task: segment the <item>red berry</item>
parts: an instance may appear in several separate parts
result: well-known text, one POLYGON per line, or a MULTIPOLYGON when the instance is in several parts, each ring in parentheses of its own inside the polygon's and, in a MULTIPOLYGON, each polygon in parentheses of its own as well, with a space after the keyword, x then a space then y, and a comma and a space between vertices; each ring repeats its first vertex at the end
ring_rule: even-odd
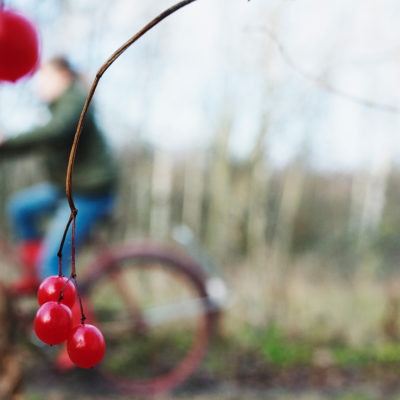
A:
POLYGON ((39 62, 39 41, 38 34, 32 23, 23 16, 13 11, 2 9, 0 4, 0 81, 7 81, 14 82, 26 75, 32 74, 38 66, 39 62))
POLYGON ((98 364, 102 359, 105 353, 105 340, 100 330, 94 326, 89 324, 82 324, 73 328, 67 342, 67 351, 72 362, 77 366, 83 368, 91 368, 98 364))
POLYGON ((71 333, 72 325, 72 313, 70 309, 63 304, 53 301, 49 301, 41 306, 37 312, 34 321, 34 329, 38 338, 47 344, 52 345, 60 344, 66 340, 71 333))
POLYGON ((64 304, 70 308, 73 308, 76 298, 76 290, 75 286, 72 281, 65 277, 54 275, 46 278, 40 285, 37 294, 38 301, 39 305, 43 305, 45 303, 49 301, 60 301, 60 303, 64 304), (59 298, 62 290, 62 299, 59 298))

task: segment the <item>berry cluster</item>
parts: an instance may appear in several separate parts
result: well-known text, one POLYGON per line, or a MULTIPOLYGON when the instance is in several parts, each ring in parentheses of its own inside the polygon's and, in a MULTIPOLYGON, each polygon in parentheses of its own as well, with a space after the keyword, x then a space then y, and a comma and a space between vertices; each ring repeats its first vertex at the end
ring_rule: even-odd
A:
POLYGON ((38 338, 47 344, 52 345, 60 344, 66 341, 68 354, 72 362, 77 366, 83 368, 91 368, 101 361, 105 352, 105 343, 104 338, 100 330, 91 324, 85 324, 83 317, 81 323, 75 326, 73 324, 73 312, 77 297, 77 292, 74 283, 69 279, 65 277, 56 275, 46 278, 39 287, 37 296, 40 307, 36 314, 34 321, 34 329, 38 338))

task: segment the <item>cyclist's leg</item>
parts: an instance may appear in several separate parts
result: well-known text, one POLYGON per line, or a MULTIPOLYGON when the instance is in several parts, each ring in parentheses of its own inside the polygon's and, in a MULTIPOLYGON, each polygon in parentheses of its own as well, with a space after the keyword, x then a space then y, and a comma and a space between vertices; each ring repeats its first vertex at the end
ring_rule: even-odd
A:
MULTIPOLYGON (((77 249, 82 245, 94 225, 102 218, 106 215, 112 212, 115 202, 115 195, 104 195, 102 196, 75 196, 74 200, 78 213, 76 220, 76 224, 75 245, 77 249)), ((41 264, 41 278, 58 273, 58 259, 57 254, 62 236, 67 222, 70 215, 70 210, 67 201, 63 201, 57 210, 46 234, 43 249, 41 264)), ((71 256, 71 226, 70 228, 63 249, 63 259, 64 275, 69 275, 71 256)))
POLYGON ((26 294, 30 293, 36 289, 39 282, 38 278, 37 263, 40 256, 42 233, 40 227, 42 218, 46 215, 52 212, 59 196, 59 190, 50 184, 39 184, 23 190, 12 196, 8 204, 7 211, 15 232, 19 245, 19 254, 23 270, 23 274, 21 278, 10 285, 9 290, 15 294, 26 294))
POLYGON ((20 191, 13 195, 8 202, 7 211, 9 217, 18 240, 26 241, 39 239, 41 237, 40 224, 40 220, 44 215, 53 211, 55 207, 60 194, 59 190, 55 186, 46 183, 42 183, 20 191))

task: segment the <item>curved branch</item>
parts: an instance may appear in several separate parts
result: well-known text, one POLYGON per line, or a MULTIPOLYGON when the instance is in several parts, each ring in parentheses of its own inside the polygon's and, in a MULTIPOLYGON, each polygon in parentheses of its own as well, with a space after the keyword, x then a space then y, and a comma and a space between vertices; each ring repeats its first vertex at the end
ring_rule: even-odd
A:
MULTIPOLYGON (((74 137, 73 143, 71 148, 67 167, 66 180, 66 195, 71 212, 69 219, 67 223, 62 237, 57 255, 59 259, 60 267, 60 272, 62 272, 62 252, 68 230, 71 224, 73 225, 72 240, 74 244, 75 226, 75 221, 78 211, 74 203, 72 179, 73 169, 80 136, 82 132, 83 123, 98 84, 102 76, 107 70, 116 60, 120 56, 134 43, 146 33, 167 17, 180 9, 197 0, 183 0, 169 8, 152 20, 113 53, 104 63, 97 72, 91 86, 80 116, 74 137)), ((72 248, 72 253, 73 275, 76 276, 75 265, 75 250, 73 243, 72 248)), ((4 0, 0 0, 1 5, 4 0)))
POLYGON ((367 99, 342 90, 334 86, 328 82, 305 71, 291 58, 286 49, 276 36, 271 30, 267 29, 267 35, 275 44, 282 58, 286 64, 305 79, 309 81, 313 82, 321 87, 325 90, 331 93, 341 97, 347 100, 365 107, 372 108, 391 113, 400 113, 400 108, 394 105, 386 104, 367 99))
POLYGON ((163 12, 151 21, 114 52, 105 63, 101 66, 96 75, 91 87, 79 119, 74 139, 69 158, 66 179, 66 193, 68 201, 72 214, 76 215, 77 211, 74 203, 72 185, 72 178, 73 168, 80 136, 82 131, 83 122, 93 97, 98 84, 101 78, 106 71, 116 60, 122 54, 134 43, 146 33, 167 17, 175 12, 196 0, 183 0, 163 12))

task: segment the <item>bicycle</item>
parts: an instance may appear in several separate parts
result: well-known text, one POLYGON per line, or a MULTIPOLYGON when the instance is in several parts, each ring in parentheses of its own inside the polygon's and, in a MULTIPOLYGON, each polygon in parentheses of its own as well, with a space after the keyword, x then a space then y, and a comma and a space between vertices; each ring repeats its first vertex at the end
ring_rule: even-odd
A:
MULTIPOLYGON (((201 253, 186 230, 181 228, 176 236, 181 243, 181 248, 172 247, 150 241, 116 244, 106 244, 104 239, 90 244, 95 253, 89 262, 85 262, 80 266, 79 289, 89 308, 106 339, 107 349, 105 358, 96 370, 110 387, 120 393, 129 394, 151 395, 172 390, 189 378, 198 368, 204 357, 227 295, 226 288, 221 277, 213 277, 203 268, 199 257, 201 253), (191 239, 191 251, 183 250, 183 240, 187 242, 191 239), (189 254, 197 249, 197 256, 189 254)), ((14 306, 18 306, 17 318, 21 327, 30 332, 33 313, 38 307, 31 307, 35 302, 32 294, 30 307, 19 305, 20 298, 11 299, 14 306)), ((8 260, 9 264, 5 271, 9 273, 16 260, 13 246, 0 237, 0 253, 3 260, 8 260)))

